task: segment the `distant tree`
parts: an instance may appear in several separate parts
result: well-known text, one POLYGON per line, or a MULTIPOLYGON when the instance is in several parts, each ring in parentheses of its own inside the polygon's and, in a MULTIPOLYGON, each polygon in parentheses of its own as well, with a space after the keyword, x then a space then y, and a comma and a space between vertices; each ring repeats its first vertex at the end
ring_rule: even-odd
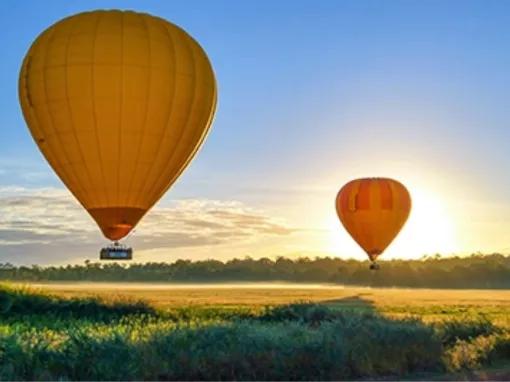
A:
POLYGON ((38 265, 26 266, 14 266, 8 263, 0 264, 0 280, 23 281, 75 281, 190 282, 270 281, 309 282, 322 282, 364 286, 450 288, 510 288, 510 257, 498 253, 485 255, 477 253, 467 257, 442 257, 438 255, 427 256, 419 260, 399 260, 381 261, 381 270, 374 272, 369 270, 367 261, 346 260, 338 258, 325 257, 289 259, 284 257, 255 259, 248 257, 223 262, 211 259, 198 261, 178 260, 172 263, 156 262, 140 264, 97 263, 86 260, 83 265, 50 266, 44 267, 38 265))

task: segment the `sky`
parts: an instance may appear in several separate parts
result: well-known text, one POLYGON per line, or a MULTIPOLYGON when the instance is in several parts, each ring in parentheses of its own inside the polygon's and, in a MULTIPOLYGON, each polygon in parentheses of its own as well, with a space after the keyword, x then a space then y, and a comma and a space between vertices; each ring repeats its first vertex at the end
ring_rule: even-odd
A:
POLYGON ((383 257, 414 259, 437 253, 465 255, 476 252, 510 252, 510 95, 510 2, 502 0, 352 1, 122 1, 23 1, 5 0, 0 3, 2 57, 0 65, 0 262, 19 264, 66 264, 98 259, 99 248, 107 243, 91 218, 73 198, 43 158, 29 134, 18 103, 17 84, 21 62, 32 41, 46 28, 67 15, 94 9, 117 8, 153 13, 182 27, 200 43, 210 58, 217 78, 219 103, 210 135, 189 167, 125 242, 134 247, 136 261, 174 261, 178 258, 227 260, 234 257, 325 256, 364 259, 365 255, 340 225, 333 205, 340 186, 356 177, 381 176, 396 178, 409 188, 414 205, 408 222, 383 257))

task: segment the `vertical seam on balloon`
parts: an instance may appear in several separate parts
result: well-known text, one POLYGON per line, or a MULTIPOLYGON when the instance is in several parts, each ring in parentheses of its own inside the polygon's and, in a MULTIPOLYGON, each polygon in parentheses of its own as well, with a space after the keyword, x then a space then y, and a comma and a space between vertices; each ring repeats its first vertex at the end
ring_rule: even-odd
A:
POLYGON ((357 197, 359 190, 360 184, 360 180, 356 180, 352 182, 351 183, 351 184, 348 195, 348 201, 347 203, 349 212, 355 212, 358 210, 357 205, 357 197))
POLYGON ((362 234, 363 232, 363 228, 359 221, 353 216, 359 216, 360 211, 357 207, 358 200, 357 200, 363 179, 359 179, 354 181, 351 192, 355 193, 354 194, 354 198, 355 210, 349 210, 353 213, 356 213, 356 215, 350 215, 354 218, 351 220, 353 229, 351 230, 356 233, 353 235, 357 244, 361 247, 364 252, 368 252, 365 249, 366 245, 365 238, 362 234))
POLYGON ((403 209, 408 209, 410 206, 410 198, 408 190, 402 185, 400 185, 401 190, 401 194, 402 202, 403 209))
MULTIPOLYGON (((68 66, 69 58, 68 60, 70 42, 74 31, 76 27, 77 23, 72 26, 66 43, 65 54, 65 87, 64 85, 66 99, 73 135, 76 141, 78 147, 78 151, 85 168, 88 180, 92 185, 90 173, 84 157, 78 137, 75 129, 75 125, 71 106, 70 101, 68 87, 68 66)), ((83 189, 84 196, 89 196, 83 189)), ((83 205, 82 201, 79 202, 83 205)))
POLYGON ((390 209, 391 211, 393 204, 392 195, 392 191, 390 185, 391 181, 388 179, 381 179, 381 187, 382 185, 381 192, 381 208, 386 210, 390 209))
MULTIPOLYGON (((389 207, 387 210, 391 213, 394 209, 394 197, 395 193, 393 187, 392 189, 392 185, 394 182, 390 179, 385 179, 382 181, 384 181, 387 187, 387 189, 389 193, 389 198, 390 204, 389 202, 389 207)), ((386 246, 388 246, 391 244, 391 240, 390 243, 386 246)))
MULTIPOLYGON (((48 156, 50 156, 53 160, 53 156, 51 154, 51 150, 48 142, 47 148, 43 149, 39 144, 40 137, 44 136, 43 139, 47 139, 49 135, 43 129, 40 124, 37 111, 35 106, 32 102, 28 105, 31 106, 25 111, 22 104, 22 110, 30 133, 32 137, 38 146, 41 152, 51 166, 51 162, 48 156), (37 129, 39 133, 39 137, 37 137, 34 131, 34 124, 37 125, 37 129), (29 123, 30 119, 33 122, 29 123)), ((28 62, 24 61, 22 71, 27 72, 20 76, 20 85, 19 89, 20 95, 20 101, 22 101, 23 95, 23 91, 28 92, 29 85, 28 83, 29 71, 32 65, 28 65, 28 62)), ((27 54, 27 60, 32 58, 35 42, 29 50, 27 54)), ((55 157, 55 161, 61 163, 56 159, 55 157)), ((44 67, 42 70, 44 71, 44 67)))
POLYGON ((352 185, 352 181, 343 186, 339 191, 337 195, 337 204, 336 202, 338 212, 339 214, 344 215, 346 210, 347 212, 349 209, 349 195, 351 191, 352 185))
MULTIPOLYGON (((166 122, 163 126, 163 135, 165 135, 166 131, 171 119, 174 109, 174 97, 176 92, 177 86, 177 62, 175 58, 176 54, 176 45, 173 39, 172 35, 164 21, 160 21, 161 25, 166 32, 168 38, 169 44, 172 48, 173 53, 171 57, 174 62, 173 68, 174 68, 172 92, 169 98, 169 105, 166 118, 166 122)), ((164 138, 162 136, 155 151, 154 162, 158 161, 158 158, 161 153, 161 149, 164 138)), ((140 187, 135 197, 134 201, 138 206, 138 200, 142 191, 146 187, 140 187)), ((148 173, 151 173, 150 169, 148 173)))
MULTIPOLYGON (((367 178, 361 183, 366 185, 364 189, 363 189, 366 195, 366 199, 368 199, 368 204, 366 210, 365 208, 365 213, 366 213, 370 214, 372 209, 373 210, 375 206, 372 206, 371 199, 370 201, 374 182, 373 178, 367 178)), ((367 235, 366 234, 366 239, 369 244, 370 251, 373 252, 375 239, 373 230, 367 230, 363 229, 363 230, 367 235)), ((365 221, 364 223, 364 227, 366 225, 365 221)), ((361 191, 361 186, 360 189, 361 191)))
MULTIPOLYGON (((410 198, 408 190, 401 184, 399 184, 399 187, 400 191, 399 196, 401 203, 401 207, 400 212, 402 216, 406 216, 406 221, 409 214, 410 208, 410 198), (406 215, 407 212, 407 217, 406 215)), ((405 223, 405 220, 400 228, 401 229, 405 223)))
MULTIPOLYGON (((181 142, 183 138, 186 134, 185 133, 188 128, 191 114, 195 101, 195 97, 197 85, 196 76, 196 64, 194 59, 193 48, 190 43, 190 39, 186 36, 185 32, 181 31, 184 35, 185 44, 189 49, 193 64, 193 75, 190 77, 193 79, 193 83, 191 96, 191 100, 186 118, 186 121, 181 131, 176 143, 175 148, 170 157, 167 165, 163 171, 156 178, 156 182, 153 182, 147 194, 151 200, 155 200, 152 196, 154 192, 154 187, 156 187, 159 182, 161 177, 165 174, 173 160, 181 142)), ((179 174, 177 174, 168 182, 168 186, 164 188, 166 188, 173 184, 177 178, 179 174)), ((156 202, 157 200, 153 201, 156 202)))
MULTIPOLYGON (((172 117, 174 109, 174 101, 175 95, 177 88, 177 70, 176 49, 176 45, 171 33, 168 27, 164 21, 161 21, 161 24, 165 31, 168 38, 169 44, 172 48, 172 53, 171 57, 174 63, 173 68, 173 81, 172 92, 169 98, 169 106, 167 114, 166 122, 163 127, 163 135, 166 133, 167 129, 172 117)), ((158 159, 159 155, 161 155, 161 151, 163 140, 163 136, 162 136, 159 142, 154 159, 155 163, 158 159)), ((138 200, 140 196, 142 189, 146 189, 145 187, 141 187, 138 191, 135 200, 138 206, 138 200)), ((157 182, 158 176, 156 173, 155 178, 157 182)))
POLYGON ((409 215, 412 208, 412 199, 409 190, 403 186, 407 198, 408 210, 408 215, 409 215))
MULTIPOLYGON (((122 148, 122 133, 123 111, 123 106, 124 98, 123 94, 124 88, 124 24, 124 12, 120 11, 120 70, 119 93, 119 109, 118 130, 117 137, 118 141, 117 160, 116 183, 116 195, 115 200, 117 204, 119 202, 120 188, 120 172, 121 168, 122 148)), ((118 214, 118 219, 120 216, 120 211, 118 214)))
MULTIPOLYGON (((392 215, 392 219, 391 223, 393 227, 397 226, 400 219, 399 218, 400 215, 399 210, 400 212, 402 206, 401 203, 401 194, 399 185, 393 181, 389 181, 390 186, 392 191, 392 195, 396 196, 393 198, 394 202, 392 206, 392 209, 394 213, 392 215)), ((396 234, 395 236, 390 242, 388 245, 396 238, 396 234)))
POLYGON ((141 19, 144 26, 147 34, 148 44, 148 67, 147 65, 148 73, 148 82, 145 100, 145 114, 141 131, 141 134, 137 148, 134 164, 135 164, 135 170, 131 175, 131 180, 130 180, 127 194, 126 205, 134 204, 136 201, 135 199, 131 200, 131 189, 133 185, 134 178, 137 173, 139 169, 139 161, 141 149, 144 141, 144 135, 146 128, 148 117, 149 105, 149 101, 151 93, 152 70, 151 67, 152 62, 151 41, 150 29, 146 19, 143 14, 137 14, 141 19))
POLYGON ((349 202, 351 198, 351 194, 353 193, 353 189, 357 181, 353 180, 355 181, 351 181, 342 187, 343 188, 339 191, 340 199, 340 208, 336 211, 339 217, 342 224, 348 233, 354 236, 355 228, 354 230, 353 225, 347 222, 352 222, 351 215, 347 212, 355 212, 351 210, 349 202))
MULTIPOLYGON (((372 190, 373 195, 379 198, 379 203, 374 203, 373 209, 377 211, 378 216, 377 220, 382 222, 384 212, 383 211, 383 203, 382 192, 384 185, 387 181, 384 179, 378 178, 380 179, 371 179, 372 184, 376 187, 372 190)), ((374 240, 373 246, 377 251, 381 252, 380 243, 383 236, 383 227, 377 226, 374 233, 373 238, 373 242, 374 240)))
POLYGON ((357 209, 362 210, 369 210, 371 207, 370 192, 372 179, 363 179, 361 181, 360 179, 360 184, 357 195, 357 209))
POLYGON ((51 163, 47 155, 52 153, 48 150, 39 145, 42 138, 43 142, 48 136, 42 128, 37 117, 38 113, 37 112, 30 93, 29 84, 29 79, 34 46, 32 45, 28 52, 26 57, 23 62, 19 80, 19 95, 23 113, 29 131, 32 137, 38 146, 40 151, 49 163, 51 163), (23 106, 23 92, 29 107, 25 109, 23 106), (37 135, 33 129, 37 129, 38 134, 37 135))
MULTIPOLYGON (((43 85, 46 105, 50 123, 53 133, 55 137, 59 142, 62 147, 63 143, 60 138, 56 131, 53 114, 49 105, 49 100, 47 88, 47 82, 46 75, 47 74, 43 73, 43 85)), ((61 165, 62 172, 66 174, 68 179, 73 178, 75 179, 74 183, 79 189, 84 187, 78 182, 76 177, 70 176, 73 172, 67 172, 61 162, 57 160, 61 165)), ((43 71, 46 71, 47 65, 48 49, 45 49, 43 64, 43 71)), ((48 48, 48 46, 52 40, 56 30, 56 28, 51 31, 46 44, 46 48, 48 48)), ((70 162, 65 151, 66 150, 62 150, 63 155, 64 155, 68 162, 70 162)), ((78 199, 74 191, 69 187, 69 191, 78 199)), ((55 154, 53 158, 58 158, 55 154)))
POLYGON ((30 108, 34 108, 30 91, 28 84, 28 78, 32 61, 32 56, 30 51, 29 50, 26 60, 24 64, 24 74, 20 77, 22 82, 20 87, 24 88, 25 96, 26 100, 30 108))
MULTIPOLYGON (((204 55, 206 60, 206 66, 208 66, 211 71, 214 88, 213 101, 207 117, 205 128, 201 133, 201 135, 195 146, 185 162, 181 167, 181 168, 176 176, 177 179, 195 156, 202 146, 203 143, 211 129, 212 123, 215 113, 217 102, 217 94, 216 83, 212 66, 206 55, 204 55)), ((201 49, 202 49, 198 43, 195 44, 201 49)))
MULTIPOLYGON (((101 175, 104 194, 105 205, 106 207, 109 203, 108 191, 106 185, 106 179, 104 174, 103 165, 103 158, 102 158, 100 141, 98 132, 97 119, 97 114, 95 98, 94 75, 95 77, 94 61, 96 49, 97 39, 99 26, 101 17, 104 14, 101 12, 97 14, 97 20, 94 31, 93 44, 91 62, 91 89, 92 97, 91 95, 92 107, 92 115, 94 123, 94 131, 96 139, 97 149, 99 161, 99 167, 101 175)), ((99 207, 100 202, 99 204, 95 207, 99 207)))
MULTIPOLYGON (((188 155, 188 157, 182 165, 172 180, 158 196, 157 194, 156 200, 159 200, 168 189, 180 176, 194 158, 197 153, 201 148, 203 143, 208 135, 208 134, 211 129, 212 122, 214 117, 216 105, 217 98, 215 78, 213 73, 214 89, 214 99, 210 109, 208 115, 206 123, 205 128, 202 132, 192 151, 188 155)), ((211 66, 211 73, 212 71, 212 65, 208 64, 211 66)))
POLYGON ((392 189, 392 193, 398 197, 394 200, 398 203, 394 203, 394 205, 393 207, 397 210, 401 209, 402 205, 401 200, 401 195, 400 190, 397 184, 393 182, 390 182, 391 187, 392 189))
POLYGON ((352 188, 353 195, 350 197, 349 204, 350 208, 348 209, 352 212, 357 212, 359 209, 359 199, 358 201, 360 189, 362 181, 363 180, 356 180, 353 185, 352 188))
POLYGON ((370 179, 370 185, 371 183, 370 191, 370 195, 369 197, 371 206, 380 210, 382 209, 381 188, 381 180, 377 179, 370 179), (379 203, 376 203, 378 199, 379 203))

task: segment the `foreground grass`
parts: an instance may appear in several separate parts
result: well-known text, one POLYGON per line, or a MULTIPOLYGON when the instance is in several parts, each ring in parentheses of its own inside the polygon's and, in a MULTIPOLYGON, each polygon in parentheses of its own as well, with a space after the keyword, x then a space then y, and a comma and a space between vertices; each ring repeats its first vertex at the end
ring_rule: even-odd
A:
POLYGON ((209 304, 158 306, 143 302, 85 296, 68 298, 57 297, 26 289, 3 287, 0 292, 0 379, 7 380, 231 380, 325 380, 379 378, 410 378, 425 375, 472 372, 493 365, 510 364, 510 328, 503 321, 495 320, 506 313, 506 306, 489 305, 480 307, 462 304, 421 306, 417 304, 377 307, 375 302, 356 295, 337 301, 266 306, 245 304, 216 306, 209 304), (485 308, 492 316, 484 315, 485 308))

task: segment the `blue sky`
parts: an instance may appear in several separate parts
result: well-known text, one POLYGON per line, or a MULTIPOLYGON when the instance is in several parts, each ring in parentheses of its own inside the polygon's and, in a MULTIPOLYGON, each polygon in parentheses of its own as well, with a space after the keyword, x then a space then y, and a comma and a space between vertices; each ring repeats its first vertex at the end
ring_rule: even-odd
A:
MULTIPOLYGON (((213 205, 266 219, 275 232, 245 232, 237 241, 215 243, 212 231, 203 244, 175 246, 175 232, 169 229, 156 244, 146 246, 140 259, 172 260, 182 256, 228 258, 234 256, 323 255, 364 257, 337 222, 332 203, 340 186, 355 176, 393 176, 409 186, 416 206, 408 226, 388 252, 388 256, 415 257, 425 253, 466 253, 478 251, 507 251, 510 247, 510 160, 508 150, 510 118, 508 89, 510 82, 510 3, 506 1, 202 1, 7 1, 0 2, 3 56, 0 65, 0 188, 1 229, 20 240, 0 239, 0 262, 71 262, 96 257, 96 249, 104 242, 85 212, 77 210, 73 218, 91 232, 84 247, 69 239, 70 232, 40 242, 51 243, 51 254, 38 255, 37 241, 24 240, 34 229, 7 221, 14 196, 37 201, 42 194, 66 199, 62 185, 45 162, 28 133, 18 105, 17 82, 20 63, 31 42, 43 30, 61 18, 77 12, 101 8, 131 9, 155 14, 181 26, 200 42, 212 61, 219 87, 219 105, 211 134, 191 166, 156 207, 155 216, 183 209, 197 218, 213 205), (70 255, 69 245, 79 248, 70 255)), ((148 214, 132 239, 134 246, 150 235, 148 214)), ((23 212, 25 219, 35 219, 29 209, 23 212)), ((38 211, 38 218, 44 220, 45 211, 38 211)), ((187 236, 197 234, 191 227, 187 236)))

